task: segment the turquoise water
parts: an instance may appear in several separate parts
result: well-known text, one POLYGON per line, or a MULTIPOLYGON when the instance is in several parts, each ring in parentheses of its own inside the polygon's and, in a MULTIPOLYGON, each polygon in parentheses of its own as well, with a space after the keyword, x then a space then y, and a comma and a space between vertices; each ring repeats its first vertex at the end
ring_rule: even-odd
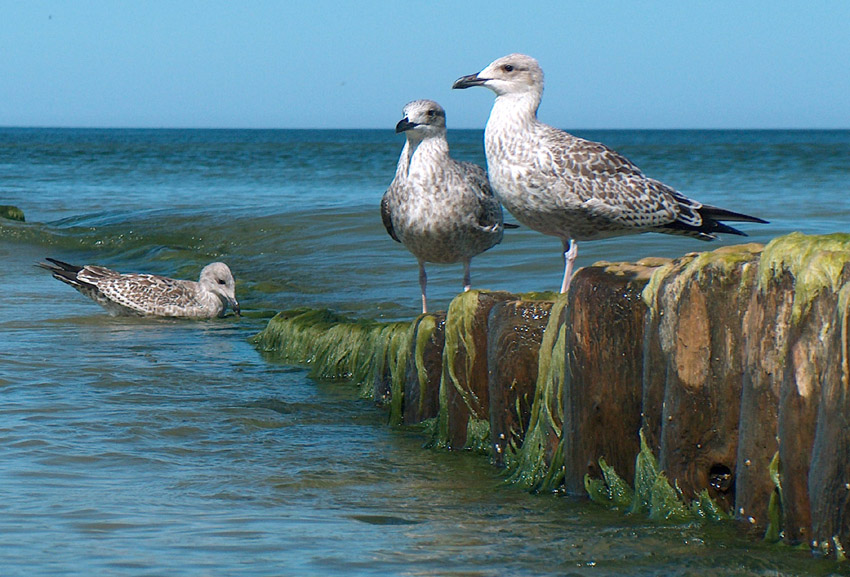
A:
MULTIPOLYGON (((480 457, 423 450, 418 431, 386 427, 386 413, 363 401, 348 387, 311 382, 301 369, 277 365, 262 357, 247 341, 278 310, 300 306, 326 307, 367 318, 409 319, 419 311, 416 263, 382 228, 377 206, 394 170, 402 141, 391 131, 191 131, 0 129, 0 203, 20 206, 28 222, 0 221, 3 297, 0 306, 0 522, 2 575, 517 575, 789 575, 844 573, 848 568, 748 538, 729 526, 668 526, 604 511, 590 504, 552 495, 529 495, 509 485, 480 457), (233 268, 245 317, 201 322, 111 318, 90 301, 31 265, 44 257, 192 278, 210 261, 223 260, 233 268)), ((850 132, 606 131, 580 134, 615 147, 649 173, 701 201, 767 218, 770 226, 745 225, 753 240, 763 242, 796 229, 812 234, 850 230, 850 132)), ((562 270, 558 242, 521 228, 506 235, 503 243, 473 261, 473 286, 519 291, 557 288, 562 270)), ((674 256, 721 245, 658 234, 581 244, 579 266, 599 260, 630 260, 652 255, 674 256)), ((430 296, 434 307, 445 307, 461 286, 460 266, 430 267, 430 296)), ((449 132, 454 155, 483 164, 480 131, 449 132)))

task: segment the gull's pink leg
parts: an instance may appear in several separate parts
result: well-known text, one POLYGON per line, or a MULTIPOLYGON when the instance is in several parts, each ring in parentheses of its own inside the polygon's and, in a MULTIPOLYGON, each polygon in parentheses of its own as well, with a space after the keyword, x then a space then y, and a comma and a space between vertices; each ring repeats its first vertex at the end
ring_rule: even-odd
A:
POLYGON ((565 293, 568 291, 571 281, 574 262, 578 251, 576 242, 571 239, 565 239, 563 243, 565 262, 565 270, 560 293, 565 293))
POLYGON ((424 262, 420 260, 419 265, 419 280, 421 292, 422 310, 423 314, 428 312, 427 309, 426 291, 427 277, 425 269, 424 262))

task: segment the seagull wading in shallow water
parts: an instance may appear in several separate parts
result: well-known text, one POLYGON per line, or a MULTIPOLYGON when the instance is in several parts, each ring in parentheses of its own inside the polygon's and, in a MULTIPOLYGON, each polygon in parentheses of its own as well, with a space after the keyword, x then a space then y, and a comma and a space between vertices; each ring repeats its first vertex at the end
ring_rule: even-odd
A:
POLYGON ((148 274, 123 274, 101 266, 88 265, 80 267, 47 257, 48 263, 40 263, 36 265, 50 271, 55 278, 70 285, 102 306, 113 316, 152 316, 163 317, 208 318, 223 316, 229 304, 238 316, 241 310, 235 296, 235 281, 228 266, 220 262, 209 264, 201 272, 199 281, 179 280, 148 274))
POLYGON ((396 125, 396 133, 405 133, 406 141, 399 159, 395 176, 381 202, 381 218, 391 237, 404 245, 418 260, 423 314, 427 312, 425 263, 447 263, 464 262, 464 291, 470 290, 470 258, 500 243, 504 227, 501 206, 492 193, 484 170, 475 164, 455 161, 450 157, 446 134, 445 110, 432 100, 417 100, 407 104, 403 111, 404 118, 396 125))
POLYGON ((496 97, 485 131, 485 149, 489 179, 497 198, 521 223, 535 230, 561 238, 565 257, 565 272, 560 292, 568 292, 578 242, 646 232, 656 232, 689 236, 704 240, 715 240, 717 233, 746 234, 720 221, 768 222, 764 220, 704 204, 688 198, 665 184, 647 177, 629 160, 602 144, 581 139, 538 121, 537 114, 543 91, 543 72, 535 59, 521 54, 512 54, 494 61, 478 73, 459 78, 451 87, 459 89, 482 86, 492 89, 496 97))

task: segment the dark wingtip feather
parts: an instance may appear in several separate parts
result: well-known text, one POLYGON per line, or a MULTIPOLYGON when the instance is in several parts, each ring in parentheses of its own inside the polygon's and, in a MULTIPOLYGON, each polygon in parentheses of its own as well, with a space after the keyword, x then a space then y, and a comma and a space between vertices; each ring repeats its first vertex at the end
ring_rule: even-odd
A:
POLYGON ((766 220, 708 205, 704 205, 697 210, 703 222, 697 226, 678 221, 662 226, 674 234, 683 234, 707 241, 718 239, 717 234, 729 234, 747 237, 747 233, 721 222, 724 220, 740 222, 749 222, 763 224, 769 224, 766 220))
POLYGON ((66 271, 76 273, 82 270, 83 267, 78 266, 74 265, 68 263, 54 258, 46 257, 45 260, 52 264, 47 266, 44 262, 39 264, 52 269, 56 269, 57 268, 66 271))
POLYGON ((77 273, 81 271, 83 267, 70 264, 47 256, 45 260, 49 262, 39 262, 34 265, 48 271, 58 280, 74 285, 79 285, 80 283, 76 277, 77 273))
POLYGON ((764 224, 769 224, 769 221, 756 217, 708 205, 704 205, 698 210, 702 217, 718 221, 726 221, 749 222, 764 224))

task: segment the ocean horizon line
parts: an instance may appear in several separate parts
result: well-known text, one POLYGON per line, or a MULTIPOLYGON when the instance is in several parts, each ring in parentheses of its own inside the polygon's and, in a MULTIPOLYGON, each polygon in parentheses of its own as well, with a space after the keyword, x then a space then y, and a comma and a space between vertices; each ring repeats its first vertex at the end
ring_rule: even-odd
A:
MULTIPOLYGON (((0 130, 32 130, 129 131, 194 131, 271 132, 275 131, 332 132, 350 131, 371 132, 394 132, 394 128, 356 127, 291 127, 233 127, 125 126, 43 125, 0 125, 0 130)), ((796 127, 744 128, 734 127, 694 127, 660 128, 568 127, 563 129, 568 131, 583 132, 743 132, 849 132, 850 128, 796 127)), ((478 128, 462 127, 450 127, 448 131, 465 132, 485 130, 483 126, 478 128)))

